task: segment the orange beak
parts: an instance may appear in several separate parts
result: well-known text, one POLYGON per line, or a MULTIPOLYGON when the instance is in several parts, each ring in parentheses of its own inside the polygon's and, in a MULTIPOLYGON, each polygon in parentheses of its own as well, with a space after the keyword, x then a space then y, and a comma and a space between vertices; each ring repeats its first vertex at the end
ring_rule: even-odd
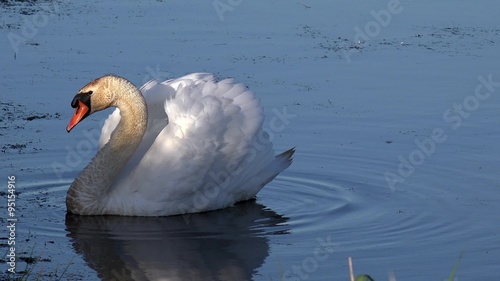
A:
POLYGON ((89 107, 88 107, 83 103, 80 101, 78 101, 78 106, 76 109, 74 114, 67 127, 67 132, 69 132, 85 117, 89 110, 89 107))

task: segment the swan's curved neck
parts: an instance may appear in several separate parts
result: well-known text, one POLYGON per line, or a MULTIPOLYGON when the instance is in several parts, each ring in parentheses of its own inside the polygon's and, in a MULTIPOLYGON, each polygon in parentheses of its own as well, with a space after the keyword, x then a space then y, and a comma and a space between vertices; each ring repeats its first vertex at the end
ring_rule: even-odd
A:
POLYGON ((66 202, 67 207, 70 212, 78 214, 98 214, 103 212, 104 204, 103 204, 110 187, 113 183, 120 172, 138 147, 146 130, 147 124, 147 108, 143 97, 139 90, 130 82, 123 78, 112 76, 105 89, 111 95, 115 97, 111 106, 119 108, 121 118, 118 125, 111 135, 109 142, 98 152, 89 164, 80 174, 75 180, 68 191, 66 202))

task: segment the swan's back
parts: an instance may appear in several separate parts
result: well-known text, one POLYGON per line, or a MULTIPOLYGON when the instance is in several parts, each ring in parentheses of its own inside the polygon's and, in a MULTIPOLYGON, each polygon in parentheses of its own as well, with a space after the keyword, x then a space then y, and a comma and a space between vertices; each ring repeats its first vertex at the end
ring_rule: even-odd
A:
MULTIPOLYGON (((230 80, 215 81, 212 75, 204 73, 195 73, 180 78, 159 83, 152 81, 145 84, 141 89, 148 107, 148 128, 138 148, 111 188, 107 200, 107 208, 110 213, 137 215, 170 215, 213 210, 226 207, 240 201, 253 198, 261 188, 291 164, 293 149, 276 156, 268 136, 262 128, 264 119, 263 110, 257 97, 243 85, 230 80)), ((101 147, 106 143, 120 119, 119 111, 115 110, 110 116, 103 127, 100 141, 101 147)))

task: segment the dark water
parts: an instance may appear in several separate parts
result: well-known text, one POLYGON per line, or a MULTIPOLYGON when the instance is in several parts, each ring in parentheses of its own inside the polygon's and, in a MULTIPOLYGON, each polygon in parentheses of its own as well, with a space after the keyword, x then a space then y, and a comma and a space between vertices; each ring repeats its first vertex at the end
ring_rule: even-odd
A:
MULTIPOLYGON (((27 248, 34 247, 34 252, 42 257, 50 257, 52 263, 44 262, 37 264, 52 270, 54 263, 62 265, 70 264, 69 271, 73 278, 112 280, 284 280, 334 280, 347 278, 346 257, 353 256, 357 270, 377 276, 383 276, 392 271, 416 280, 426 273, 414 270, 413 264, 419 264, 434 271, 430 275, 446 276, 462 251, 466 254, 463 263, 476 268, 493 269, 497 261, 484 259, 479 266, 472 258, 489 256, 497 251, 494 219, 495 213, 477 219, 478 210, 459 213, 453 208, 461 195, 440 190, 439 196, 423 193, 424 187, 402 192, 392 192, 386 187, 369 184, 376 180, 365 175, 364 166, 385 165, 369 159, 345 159, 357 164, 349 168, 352 173, 344 173, 344 179, 334 179, 321 169, 314 171, 298 161, 294 167, 263 190, 256 199, 224 210, 193 215, 158 218, 144 218, 105 216, 80 217, 65 214, 64 196, 71 179, 59 181, 24 181, 20 184, 22 192, 19 198, 22 216, 18 231, 18 237, 29 237, 23 243, 27 248)), ((297 159, 306 162, 319 160, 328 171, 334 159, 330 156, 310 154, 298 153, 297 159)), ((492 206, 479 200, 470 202, 477 209, 488 209, 492 206)), ((443 171, 439 171, 431 177, 439 177, 443 171)))

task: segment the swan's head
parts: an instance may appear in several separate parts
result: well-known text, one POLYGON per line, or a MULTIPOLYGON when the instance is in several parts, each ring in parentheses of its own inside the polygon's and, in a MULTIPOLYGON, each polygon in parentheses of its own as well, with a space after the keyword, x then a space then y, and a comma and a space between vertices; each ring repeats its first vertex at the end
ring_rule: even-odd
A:
POLYGON ((113 105, 114 99, 114 91, 110 91, 112 83, 119 77, 109 75, 97 79, 89 83, 85 86, 76 94, 71 103, 71 107, 76 109, 75 110, 74 114, 67 127, 67 132, 69 132, 81 121, 95 112, 108 108, 113 105))

